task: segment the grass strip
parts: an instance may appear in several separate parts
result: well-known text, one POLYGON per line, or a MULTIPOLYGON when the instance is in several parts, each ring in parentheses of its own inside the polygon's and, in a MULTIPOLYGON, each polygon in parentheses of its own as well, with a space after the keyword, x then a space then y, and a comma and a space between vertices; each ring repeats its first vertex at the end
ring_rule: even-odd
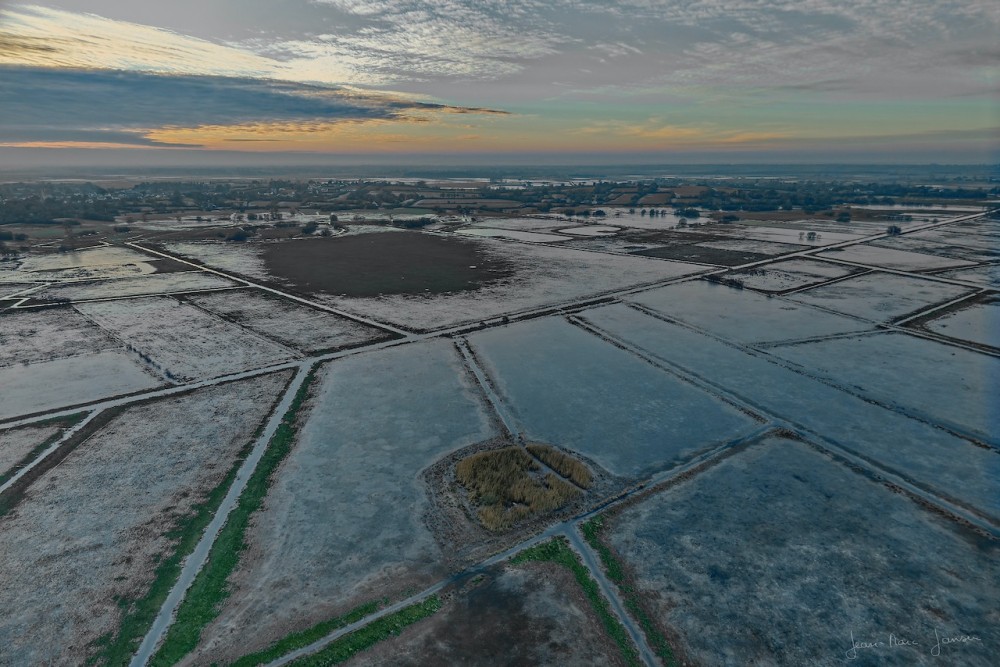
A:
POLYGON ((638 621, 652 649, 668 667, 673 667, 679 664, 667 639, 650 617, 641 602, 638 590, 630 583, 622 564, 600 536, 605 527, 604 516, 598 515, 581 525, 584 538, 597 553, 604 568, 606 576, 617 586, 622 595, 625 606, 634 619, 638 621))
POLYGON ((232 663, 231 667, 251 667, 267 664, 293 651, 307 646, 323 638, 336 630, 361 620, 365 617, 375 613, 386 600, 369 602, 354 609, 346 614, 320 623, 304 631, 286 636, 263 650, 244 656, 232 663))
POLYGON ((292 447, 297 429, 295 422, 297 414, 305 400, 316 372, 315 366, 303 381, 259 462, 251 475, 243 492, 213 544, 206 562, 192 583, 178 609, 175 618, 162 644, 149 663, 155 666, 174 665, 194 649, 200 641, 202 630, 218 616, 222 604, 229 594, 227 580, 237 566, 242 551, 247 548, 246 535, 251 516, 260 508, 269 488, 272 476, 292 447))
POLYGON ((334 641, 315 653, 298 659, 290 663, 295 667, 322 667, 339 664, 359 653, 392 636, 398 635, 408 626, 437 612, 442 606, 442 602, 436 594, 422 601, 394 613, 375 620, 369 624, 334 641))
POLYGON ((124 614, 115 635, 109 633, 97 639, 93 645, 99 651, 88 660, 86 664, 119 665, 128 665, 146 633, 154 621, 166 599, 180 575, 184 558, 193 551, 205 530, 217 511, 235 479, 240 466, 252 450, 254 442, 264 428, 262 423, 254 437, 241 449, 232 465, 221 482, 211 490, 202 502, 192 506, 192 512, 173 529, 165 534, 166 538, 178 540, 172 552, 159 562, 154 572, 153 582, 145 595, 137 600, 121 599, 117 601, 124 614))
POLYGON ((598 585, 575 552, 569 547, 564 538, 560 537, 522 551, 510 561, 513 565, 531 561, 544 561, 557 563, 570 569, 606 630, 618 646, 627 665, 634 666, 641 666, 638 653, 626 631, 617 618, 611 611, 608 602, 600 592, 598 585))

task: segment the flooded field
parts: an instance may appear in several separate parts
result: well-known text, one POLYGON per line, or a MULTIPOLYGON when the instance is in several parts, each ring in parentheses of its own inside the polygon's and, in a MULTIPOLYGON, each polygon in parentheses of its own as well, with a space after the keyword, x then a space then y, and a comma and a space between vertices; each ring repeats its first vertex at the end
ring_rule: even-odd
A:
POLYGON ((552 443, 586 456, 618 476, 637 477, 671 467, 705 449, 725 443, 758 427, 758 421, 703 391, 653 367, 561 319, 547 318, 469 336, 471 345, 513 413, 519 427, 529 439, 552 443), (623 440, 630 443, 627 449, 615 444, 623 440))
POLYGON ((794 303, 705 281, 691 281, 654 290, 637 293, 629 299, 642 306, 649 308, 666 317, 687 323, 716 335, 744 342, 766 342, 844 333, 869 329, 870 325, 858 320, 810 308, 806 308, 794 303))
POLYGON ((726 664, 736 659, 781 664, 839 665, 846 663, 852 640, 889 644, 889 634, 921 643, 891 651, 885 645, 868 652, 880 664, 909 665, 937 663, 930 651, 937 637, 974 633, 983 641, 939 648, 956 664, 984 666, 992 663, 991 645, 1000 640, 997 628, 988 622, 995 599, 993 582, 999 575, 996 545, 976 539, 967 530, 926 511, 877 482, 846 469, 803 443, 771 440, 731 456, 693 480, 681 483, 616 516, 609 541, 633 573, 654 618, 679 634, 681 648, 691 659, 706 664, 726 664), (802 632, 811 637, 809 642, 798 641, 802 632), (732 541, 744 546, 731 550, 732 541))
POLYGON ((970 293, 970 288, 908 276, 874 272, 794 294, 787 298, 797 302, 816 306, 878 322, 888 322, 970 293))
MULTIPOLYGON (((838 665, 850 661, 851 641, 977 636, 980 644, 944 642, 941 664, 990 666, 997 635, 995 585, 1000 527, 1000 356, 996 221, 932 208, 906 221, 861 203, 889 199, 840 184, 845 201, 761 211, 736 210, 732 200, 787 188, 829 198, 807 182, 738 178, 728 184, 609 183, 592 177, 549 186, 529 203, 530 181, 440 178, 387 182, 243 182, 240 203, 207 211, 184 192, 176 214, 162 214, 172 190, 125 222, 88 221, 15 234, 0 268, 0 554, 0 665, 325 664, 679 665, 684 664, 838 665), (416 209, 419 200, 454 204, 416 209)), ((907 646, 858 656, 859 664, 939 664, 907 646)), ((186 185, 207 197, 228 184, 214 180, 186 185)))
POLYGON ((446 573, 441 547, 420 518, 429 500, 419 473, 446 454, 496 435, 491 419, 452 344, 437 340, 412 349, 402 348, 355 356, 325 365, 310 403, 309 413, 294 449, 276 477, 262 512, 254 518, 248 549, 230 583, 232 592, 217 621, 207 628, 195 662, 227 661, 383 595, 396 596, 406 588, 427 584, 446 573))

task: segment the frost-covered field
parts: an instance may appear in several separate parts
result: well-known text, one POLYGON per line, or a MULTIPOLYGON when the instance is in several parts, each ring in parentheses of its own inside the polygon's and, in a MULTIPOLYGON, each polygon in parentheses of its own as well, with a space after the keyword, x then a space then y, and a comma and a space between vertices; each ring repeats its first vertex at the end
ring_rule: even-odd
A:
POLYGON ((921 240, 962 247, 981 251, 994 258, 1000 253, 1000 224, 994 221, 976 220, 966 224, 954 224, 916 232, 911 237, 921 240))
POLYGON ((53 286, 32 294, 32 297, 45 300, 66 300, 75 301, 184 292, 215 289, 238 286, 239 284, 216 275, 199 271, 158 274, 139 278, 68 284, 53 286))
POLYGON ((978 302, 956 311, 944 315, 925 324, 927 329, 945 336, 989 346, 1000 349, 1000 300, 996 299, 985 302, 978 302))
POLYGON ((0 315, 0 367, 48 360, 115 349, 121 347, 101 329, 70 307, 61 307, 32 310, 12 310, 0 315))
POLYGON ((506 239, 538 243, 543 243, 560 242, 569 240, 569 237, 555 234, 548 234, 516 230, 510 230, 494 228, 472 227, 459 229, 457 233, 470 236, 506 239))
POLYGON ((191 305, 183 304, 170 297, 150 297, 118 301, 105 301, 80 304, 76 307, 100 326, 122 339, 140 353, 146 354, 164 371, 180 378, 198 378, 213 377, 282 361, 296 356, 293 351, 236 325, 225 321, 191 305))
POLYGON ((41 287, 44 283, 19 283, 9 282, 11 283, 0 282, 0 299, 5 298, 18 296, 28 291, 35 291, 41 287))
POLYGON ((738 437, 758 426, 756 421, 728 404, 559 318, 545 318, 473 334, 468 340, 527 437, 582 453, 613 473, 634 478, 676 465, 698 452, 738 437))
POLYGON ((732 239, 734 240, 709 241, 696 244, 700 247, 714 248, 724 250, 743 252, 749 252, 767 255, 780 255, 805 249, 804 245, 763 241, 732 239))
POLYGON ((840 231, 834 232, 823 229, 817 230, 815 226, 805 224, 800 227, 793 228, 754 226, 727 226, 721 229, 713 226, 711 233, 725 234, 730 235, 737 239, 812 246, 822 246, 854 240, 865 234, 859 230, 854 232, 848 231, 840 231))
POLYGON ((220 483, 289 378, 288 372, 202 389, 187 395, 134 406, 112 420, 29 487, 14 509, 0 518, 0 552, 5 555, 0 574, 0 643, 4 665, 83 664, 97 652, 93 643, 104 634, 116 632, 124 603, 141 597, 148 589, 159 561, 177 542, 170 534, 205 496, 220 483))
POLYGON ((922 271, 951 268, 974 265, 974 262, 963 260, 907 251, 861 244, 818 253, 818 257, 857 263, 884 268, 911 271, 922 271))
POLYGON ((934 274, 941 277, 965 281, 994 289, 1000 289, 1000 263, 984 265, 966 269, 960 269, 938 273, 934 274))
POLYGON ((551 231, 558 227, 564 227, 572 222, 572 219, 547 217, 494 218, 490 217, 476 220, 470 224, 468 228, 490 228, 531 232, 530 231, 544 232, 551 231))
MULTIPOLYGON (((641 210, 648 207, 636 207, 636 212, 630 214, 627 208, 601 207, 608 215, 601 220, 610 224, 637 229, 652 230, 659 230, 674 229, 681 222, 682 218, 669 212, 664 215, 650 216, 641 214, 641 210)), ((686 219, 689 224, 698 225, 705 222, 704 218, 686 219)), ((670 207, 650 207, 659 210, 671 211, 670 207)))
POLYGON ((944 497, 953 499, 995 519, 1000 519, 1000 496, 996 492, 1000 471, 1000 458, 995 453, 937 428, 878 406, 772 362, 621 305, 615 305, 585 311, 584 318, 616 336, 739 396, 746 402, 792 423, 944 497))
POLYGON ((288 459, 284 462, 265 502, 265 509, 253 519, 249 551, 230 580, 232 591, 218 620, 205 631, 203 647, 193 657, 193 663, 225 662, 380 595, 395 595, 409 586, 418 588, 443 575, 443 554, 420 517, 428 499, 419 473, 445 454, 495 435, 491 420, 450 341, 438 340, 340 359, 325 366, 314 389, 307 420, 288 459))
POLYGON ((631 295, 628 300, 649 308, 672 319, 680 320, 717 335, 744 343, 754 343, 794 339, 865 330, 872 327, 862 321, 825 312, 793 303, 777 297, 771 297, 702 280, 694 280, 631 295))
POLYGON ((534 309, 599 295, 608 292, 705 271, 705 267, 686 263, 625 256, 615 256, 555 247, 483 240, 489 252, 497 254, 518 267, 518 274, 497 284, 489 284, 475 291, 431 296, 387 296, 368 298, 355 298, 315 295, 315 300, 381 321, 420 330, 430 330, 497 317, 503 314, 534 309))
POLYGON ((29 426, 4 430, 0 430, 0 480, 9 473, 14 472, 14 468, 33 451, 62 430, 60 425, 44 425, 42 426, 29 426))
POLYGON ((620 227, 609 226, 605 225, 585 225, 576 227, 565 227, 555 230, 559 233, 583 236, 602 236, 614 234, 622 230, 620 227))
POLYGON ((747 270, 733 272, 725 275, 738 279, 747 287, 768 292, 778 292, 800 288, 849 275, 857 270, 847 266, 808 259, 791 259, 747 270))
POLYGON ((918 237, 919 232, 912 235, 891 237, 870 242, 872 246, 906 251, 955 259, 980 262, 1000 259, 1000 239, 994 240, 991 247, 978 249, 949 242, 944 242, 918 237))
POLYGON ((163 382, 138 365, 136 356, 119 351, 104 351, 36 363, 25 366, 17 365, 0 368, 0 419, 50 410, 156 387, 163 382))
POLYGON ((202 263, 208 266, 252 278, 261 279, 267 279, 271 277, 266 268, 261 252, 260 244, 231 243, 211 242, 187 242, 167 243, 163 245, 167 252, 182 256, 202 263))
POLYGON ((149 262, 149 257, 130 249, 117 247, 98 247, 65 253, 39 254, 28 255, 22 260, 0 263, 0 282, 31 280, 57 281, 85 279, 120 278, 153 273, 156 269, 149 262))
POLYGON ((1000 375, 1000 359, 995 357, 903 334, 887 333, 877 335, 835 339, 771 348, 770 353, 800 365, 807 372, 828 378, 849 389, 887 404, 900 406, 935 422, 952 425, 959 430, 1000 444, 1000 375))
POLYGON ((350 346, 383 338, 383 332, 336 315, 318 310, 254 290, 236 290, 189 296, 187 300, 205 309, 226 317, 257 333, 304 352, 314 352, 327 349, 350 346))
POLYGON ((633 571, 655 618, 674 631, 681 649, 694 664, 715 664, 848 665, 851 641, 883 643, 881 647, 857 650, 858 664, 907 665, 953 664, 973 667, 995 665, 1000 626, 990 621, 996 610, 996 585, 1000 572, 995 546, 964 527, 929 512, 877 482, 853 472, 804 444, 774 438, 730 457, 709 470, 622 512, 609 531, 610 544, 633 571), (940 657, 931 654, 937 637, 974 634, 982 641, 939 645, 940 657), (890 634, 920 646, 890 645, 890 634))
POLYGON ((968 288, 913 277, 877 272, 873 272, 828 285, 824 285, 787 297, 802 303, 825 307, 840 312, 880 322, 887 322, 937 304, 945 302, 971 292, 968 288))

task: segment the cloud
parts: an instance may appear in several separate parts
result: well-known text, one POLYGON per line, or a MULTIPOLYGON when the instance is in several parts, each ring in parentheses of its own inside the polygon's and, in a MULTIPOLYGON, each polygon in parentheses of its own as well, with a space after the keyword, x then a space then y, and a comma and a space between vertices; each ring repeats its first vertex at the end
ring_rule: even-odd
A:
POLYGON ((250 52, 150 26, 113 20, 91 14, 76 13, 36 6, 16 6, 0 11, 0 44, 9 48, 0 48, 0 65, 16 65, 36 67, 82 69, 107 69, 168 74, 188 74, 255 77, 273 76, 278 68, 276 63, 250 52))
POLYGON ((467 107, 456 107, 354 89, 230 77, 174 76, 93 70, 64 70, 18 67, 0 67, 0 93, 5 101, 0 121, 0 141, 7 144, 40 141, 106 142, 141 145, 173 145, 178 142, 152 139, 158 129, 209 126, 298 123, 302 127, 375 121, 416 122, 432 115, 473 114, 502 115, 499 111, 467 107))

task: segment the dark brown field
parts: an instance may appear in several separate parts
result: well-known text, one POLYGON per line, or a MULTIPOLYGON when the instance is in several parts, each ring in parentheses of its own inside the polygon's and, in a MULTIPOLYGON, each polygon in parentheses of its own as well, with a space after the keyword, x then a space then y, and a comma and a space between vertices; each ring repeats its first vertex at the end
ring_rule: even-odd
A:
POLYGON ((429 665, 450 665, 504 667, 531 665, 615 666, 623 664, 619 651, 606 633, 570 572, 562 566, 552 563, 528 563, 521 566, 492 570, 455 593, 440 612, 418 623, 370 650, 360 653, 347 663, 354 667, 392 664, 401 667, 429 665))
POLYGON ((474 290, 489 282, 496 281, 514 274, 512 267, 487 255, 476 242, 412 232, 387 232, 335 238, 325 238, 268 244, 263 255, 268 270, 272 275, 302 291, 366 297, 388 294, 429 294, 474 290))

